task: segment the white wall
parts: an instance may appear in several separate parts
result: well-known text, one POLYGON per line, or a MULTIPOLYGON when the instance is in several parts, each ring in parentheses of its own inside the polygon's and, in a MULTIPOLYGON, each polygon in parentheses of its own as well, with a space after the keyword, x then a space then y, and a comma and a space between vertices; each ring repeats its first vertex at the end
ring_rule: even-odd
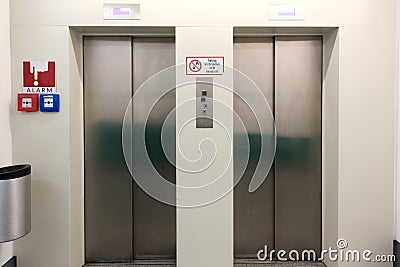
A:
MULTIPOLYGON (((177 208, 177 266, 201 267, 206 266, 233 266, 233 192, 230 192, 218 201, 195 208, 177 208)), ((218 177, 225 179, 233 177, 233 163, 229 160, 232 152, 232 145, 227 137, 233 135, 233 119, 231 114, 227 114, 220 106, 214 103, 213 112, 214 119, 220 123, 214 123, 213 129, 196 129, 194 120, 188 124, 186 120, 180 118, 187 114, 193 113, 191 118, 195 117, 195 110, 190 108, 178 109, 176 126, 177 132, 183 133, 179 141, 181 149, 177 149, 177 166, 185 166, 187 159, 194 160, 198 158, 200 140, 207 138, 213 140, 215 147, 215 159, 208 169, 197 174, 185 171, 177 170, 177 185, 194 188, 204 186, 214 181, 218 177)), ((227 66, 232 66, 232 27, 178 27, 176 30, 177 64, 184 64, 188 55, 204 56, 215 55, 225 55, 224 61, 227 66), (213 44, 209 45, 209 40, 213 40, 213 44), (198 39, 198 42, 193 42, 192 39, 198 39)), ((232 88, 233 78, 233 73, 227 72, 221 77, 213 77, 213 83, 221 85, 213 87, 213 99, 225 104, 233 110, 233 98, 232 93, 220 87, 232 88)), ((177 88, 177 106, 196 98, 195 77, 182 75, 182 73, 177 73, 177 85, 192 83, 177 88)), ((182 193, 181 188, 177 188, 177 204, 191 202, 196 199, 192 194, 182 193)), ((183 72, 184 68, 178 70, 183 72)))
POLYGON ((24 113, 16 112, 14 104, 13 119, 14 123, 13 140, 14 160, 32 163, 32 230, 27 236, 15 243, 15 247, 19 266, 69 266, 69 205, 70 187, 69 170, 70 166, 69 141, 69 118, 68 89, 69 74, 69 62, 68 57, 69 41, 68 30, 64 27, 47 27, 17 27, 12 30, 13 66, 13 86, 15 95, 22 90, 21 61, 28 59, 51 59, 57 61, 57 84, 61 93, 60 104, 60 112, 55 114, 24 113), (27 48, 26 40, 46 40, 45 45, 33 45, 27 48), (59 51, 66 51, 60 54, 59 51))
MULTIPOLYGON (((393 235, 394 207, 394 132, 396 59, 395 61, 396 11, 395 0, 378 1, 374 0, 306 0, 302 1, 280 0, 256 0, 249 2, 223 0, 185 1, 176 0, 168 1, 149 0, 141 1, 142 21, 102 21, 102 1, 96 0, 81 1, 77 0, 52 1, 48 0, 12 0, 13 96, 21 89, 21 62, 25 59, 57 59, 58 88, 61 92, 61 113, 49 115, 38 114, 24 115, 13 111, 13 127, 14 161, 31 161, 34 167, 33 180, 33 217, 31 234, 17 243, 16 248, 21 267, 77 266, 81 256, 72 252, 82 240, 82 173, 79 160, 82 156, 82 140, 71 137, 81 135, 81 86, 80 57, 72 55, 76 50, 72 48, 68 25, 126 25, 169 25, 186 28, 176 47, 188 52, 198 30, 202 35, 208 25, 226 29, 223 37, 235 26, 289 27, 310 26, 339 26, 337 35, 326 36, 325 43, 331 45, 330 55, 325 55, 324 78, 324 146, 325 150, 323 171, 324 187, 324 246, 333 245, 338 237, 346 238, 351 248, 368 249, 381 254, 390 254, 393 235), (268 4, 301 2, 305 4, 306 20, 291 22, 270 22, 267 18, 268 4), (72 256, 79 257, 75 262, 71 260, 72 256)), ((221 252, 213 254, 216 263, 229 264, 231 252, 227 247, 220 248, 219 243, 202 241, 194 246, 186 246, 186 252, 181 260, 186 263, 192 255, 188 250, 202 247, 221 252)), ((209 212, 230 219, 228 227, 232 224, 231 210, 224 204, 209 212)), ((226 47, 227 58, 232 56, 231 39, 218 38, 218 47, 226 47)), ((187 213, 184 222, 200 226, 203 221, 187 213)), ((338 266, 363 266, 363 263, 339 263, 338 266)), ((182 225, 178 225, 178 256, 180 239, 179 230, 185 230, 182 225)), ((205 45, 212 49, 212 40, 203 40, 205 45)), ((373 266, 390 266, 377 263, 373 266)), ((232 233, 226 239, 232 240, 232 233)))
MULTIPOLYGON (((0 1, 0 149, 0 166, 10 165, 12 162, 12 147, 10 114, 11 104, 11 64, 10 29, 10 15, 9 0, 0 1)), ((4 244, 0 244, 0 267, 13 256, 13 246, 12 242, 4 244)))
POLYGON ((396 107, 395 105, 396 113, 396 117, 395 140, 395 186, 394 190, 395 196, 395 239, 399 241, 400 239, 400 107, 399 109, 400 101, 400 24, 399 26, 400 20, 400 0, 397 0, 396 17, 396 26, 397 24, 396 33, 396 57, 397 61, 396 63, 397 67, 396 71, 396 107))

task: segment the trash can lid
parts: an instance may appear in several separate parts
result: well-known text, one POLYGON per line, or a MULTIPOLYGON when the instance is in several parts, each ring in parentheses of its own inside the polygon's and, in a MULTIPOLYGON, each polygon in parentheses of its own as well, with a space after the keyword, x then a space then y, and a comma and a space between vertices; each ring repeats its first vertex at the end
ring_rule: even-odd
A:
POLYGON ((21 165, 16 165, 8 166, 0 168, 0 180, 5 180, 17 178, 25 176, 30 174, 31 172, 31 165, 27 164, 19 164, 21 165))

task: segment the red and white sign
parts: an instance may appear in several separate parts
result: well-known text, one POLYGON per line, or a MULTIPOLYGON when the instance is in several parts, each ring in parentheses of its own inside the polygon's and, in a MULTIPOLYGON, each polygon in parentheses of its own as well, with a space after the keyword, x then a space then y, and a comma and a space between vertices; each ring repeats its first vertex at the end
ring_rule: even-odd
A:
POLYGON ((56 93, 55 66, 55 61, 23 61, 23 93, 56 93))
POLYGON ((209 57, 199 56, 197 57, 186 57, 186 75, 223 75, 224 71, 224 57, 222 56, 211 56, 209 57))

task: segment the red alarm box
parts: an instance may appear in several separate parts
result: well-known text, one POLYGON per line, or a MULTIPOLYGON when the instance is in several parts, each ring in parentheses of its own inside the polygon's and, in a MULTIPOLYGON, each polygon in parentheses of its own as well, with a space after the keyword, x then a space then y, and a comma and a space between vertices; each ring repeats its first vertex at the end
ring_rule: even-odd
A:
POLYGON ((37 94, 33 94, 19 93, 18 96, 18 111, 33 112, 38 111, 38 103, 39 95, 37 94))

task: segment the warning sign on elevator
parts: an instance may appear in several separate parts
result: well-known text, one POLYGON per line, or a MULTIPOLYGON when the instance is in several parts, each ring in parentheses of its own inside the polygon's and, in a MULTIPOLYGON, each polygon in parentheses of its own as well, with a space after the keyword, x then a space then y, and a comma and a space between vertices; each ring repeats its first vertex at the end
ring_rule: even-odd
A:
POLYGON ((55 61, 23 61, 23 93, 56 93, 55 68, 55 61))
POLYGON ((222 56, 213 56, 209 57, 186 57, 186 74, 189 75, 222 75, 224 72, 224 57, 222 56))

